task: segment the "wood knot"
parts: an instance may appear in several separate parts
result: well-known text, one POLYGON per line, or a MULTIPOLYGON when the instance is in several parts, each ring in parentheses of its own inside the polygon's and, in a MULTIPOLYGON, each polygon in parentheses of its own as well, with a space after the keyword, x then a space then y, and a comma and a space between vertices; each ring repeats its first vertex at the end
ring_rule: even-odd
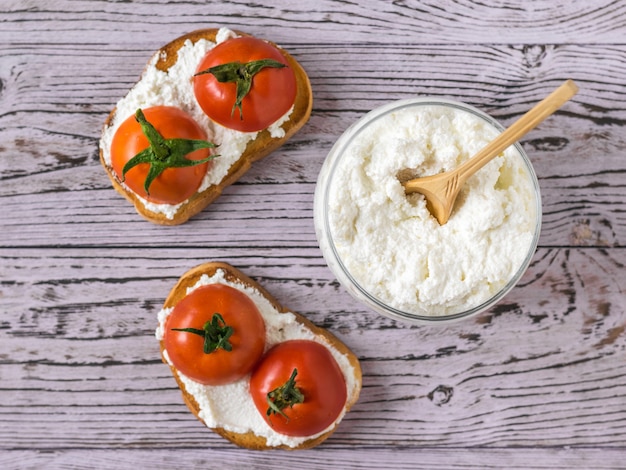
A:
POLYGON ((430 400, 437 406, 441 406, 449 402, 453 395, 453 388, 448 386, 443 385, 439 385, 432 391, 427 395, 430 400))
POLYGON ((569 139, 562 137, 545 137, 527 141, 527 144, 539 151, 558 151, 563 150, 569 143, 569 139))
POLYGON ((572 228, 569 236, 570 244, 577 246, 610 246, 614 244, 615 233, 613 229, 612 224, 609 220, 605 219, 594 220, 586 219, 578 219, 572 228))
POLYGON ((547 54, 546 46, 540 45, 525 45, 522 50, 523 58, 523 64, 526 68, 531 69, 537 68, 541 67, 542 63, 545 58, 547 54))

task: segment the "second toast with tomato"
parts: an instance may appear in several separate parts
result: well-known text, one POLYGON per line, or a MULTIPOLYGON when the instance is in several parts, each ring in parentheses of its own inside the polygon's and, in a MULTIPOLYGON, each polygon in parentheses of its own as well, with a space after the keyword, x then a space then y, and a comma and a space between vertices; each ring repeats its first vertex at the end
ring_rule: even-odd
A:
POLYGON ((252 163, 263 158, 281 146, 309 120, 313 100, 310 82, 305 70, 288 52, 273 43, 223 28, 198 30, 175 39, 154 54, 139 81, 117 105, 106 120, 100 143, 100 159, 115 189, 133 204, 139 214, 153 223, 165 225, 182 224, 202 210, 248 170, 252 163), (219 102, 218 98, 225 94, 233 97, 233 103, 219 102), (261 101, 262 96, 272 94, 269 101, 261 101), (247 85, 243 80, 249 74, 252 78, 247 85), (183 130, 174 128, 188 121, 183 130))
POLYGON ((210 262, 193 268, 183 275, 169 293, 160 312, 156 336, 159 341, 164 362, 168 364, 182 392, 184 401, 195 416, 215 432, 241 447, 260 450, 274 448, 294 450, 316 447, 333 433, 344 416, 357 401, 361 388, 362 374, 359 360, 349 348, 328 330, 316 326, 302 315, 288 310, 280 304, 259 284, 228 263, 210 262))

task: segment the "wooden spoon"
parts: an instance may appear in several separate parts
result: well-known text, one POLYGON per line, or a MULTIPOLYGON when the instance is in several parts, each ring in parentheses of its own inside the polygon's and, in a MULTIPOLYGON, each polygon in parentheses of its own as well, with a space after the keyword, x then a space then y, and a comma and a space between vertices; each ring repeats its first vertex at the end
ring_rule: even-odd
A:
POLYGON ((518 140, 552 114, 579 91, 577 85, 571 80, 567 80, 560 86, 535 106, 474 156, 466 161, 454 170, 430 176, 412 179, 402 183, 407 194, 418 192, 425 196, 428 208, 431 213, 438 221, 440 225, 444 225, 448 220, 460 189, 468 178, 507 148, 518 140))

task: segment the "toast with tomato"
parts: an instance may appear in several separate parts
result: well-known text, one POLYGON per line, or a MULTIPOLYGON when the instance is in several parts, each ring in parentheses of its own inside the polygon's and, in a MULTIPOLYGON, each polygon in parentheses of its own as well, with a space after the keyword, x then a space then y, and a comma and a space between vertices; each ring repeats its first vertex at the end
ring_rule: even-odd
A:
MULTIPOLYGON (((256 282, 229 264, 216 262, 210 262, 192 269, 182 276, 166 298, 163 309, 172 309, 163 326, 164 334, 159 340, 163 361, 169 365, 187 406, 198 419, 218 434, 241 447, 258 450, 277 448, 293 450, 311 448, 320 444, 332 434, 345 414, 356 402, 360 393, 362 376, 358 359, 350 349, 329 331, 316 326, 302 315, 287 310, 256 282), (198 350, 206 346, 207 339, 202 340, 200 329, 189 328, 189 312, 194 309, 190 297, 207 286, 193 288, 204 275, 213 277, 219 270, 225 281, 257 292, 272 308, 271 315, 286 316, 294 315, 298 328, 303 327, 311 338, 282 340, 266 345, 264 353, 243 379, 233 385, 248 394, 245 399, 254 405, 241 405, 241 409, 256 416, 244 416, 244 411, 237 411, 236 419, 255 419, 267 424, 271 430, 268 436, 265 425, 260 429, 234 430, 227 425, 205 421, 214 418, 207 418, 200 402, 213 413, 219 415, 220 402, 207 401, 199 390, 200 385, 181 372, 174 357, 181 354, 195 354, 179 367, 189 374, 201 373, 197 380, 202 380, 202 372, 194 369, 204 361, 218 361, 213 364, 205 364, 208 383, 221 383, 214 375, 224 362, 219 356, 209 357, 213 352, 200 354, 198 350), (275 441, 274 432, 282 435, 297 436, 297 440, 292 442, 275 441), (191 336, 198 341, 195 353, 182 350, 190 348, 191 336), (331 350, 344 361, 341 367, 335 364, 331 350), (336 413, 329 422, 321 423, 330 413, 336 413), (176 314, 184 304, 185 314, 181 317, 176 314), (288 401, 292 397, 296 403, 282 403, 283 399, 288 401), (173 341, 171 335, 177 335, 173 341)), ((224 328, 239 321, 228 319, 230 301, 220 297, 213 302, 209 299, 197 299, 196 308, 213 311, 212 304, 219 305, 224 328)), ((232 343, 230 351, 222 352, 223 357, 239 353, 240 344, 236 331, 256 322, 247 315, 245 320, 226 336, 232 343)), ((214 389, 215 396, 231 396, 230 388, 214 389)), ((229 359, 234 369, 248 361, 238 358, 229 359)), ((248 309, 239 300, 233 308, 237 311, 248 309)), ((220 284, 209 284, 212 288, 225 287, 220 284)), ((205 320, 197 318, 196 327, 205 320)), ((213 341, 220 335, 210 334, 213 341)), ((271 322, 276 329, 276 322, 274 317, 271 322)), ((207 320, 204 329, 209 328, 207 320)), ((263 330, 257 326, 256 331, 263 330)))
MULTIPOLYGON (((134 205, 138 213, 151 222, 164 225, 182 224, 202 210, 248 170, 253 162, 260 160, 284 144, 308 121, 312 107, 312 92, 309 79, 304 69, 287 51, 268 41, 258 39, 241 32, 231 32, 237 36, 217 43, 197 65, 197 70, 181 82, 195 98, 179 104, 181 108, 194 108, 192 112, 205 112, 209 129, 190 129, 191 124, 181 131, 171 128, 191 117, 182 118, 169 116, 171 109, 139 109, 126 116, 118 115, 119 103, 106 119, 100 146, 100 160, 115 189, 134 205), (229 147, 229 142, 214 143, 211 138, 217 133, 227 135, 220 130, 215 132, 215 126, 243 133, 256 133, 218 181, 200 186, 204 175, 212 170, 212 158, 220 159, 220 151, 229 147), (286 109, 291 111, 286 121, 277 125, 283 130, 273 135, 268 124, 287 114, 286 109), (173 140, 188 139, 182 150, 170 144, 173 140), (156 150, 147 156, 146 151, 167 146, 170 154, 156 150), (123 120, 124 132, 117 131, 112 139, 111 131, 120 127, 123 120), (159 210, 155 204, 169 206, 172 210, 159 210), (241 75, 252 76, 249 82, 241 82, 241 75), (143 124, 139 120, 139 111, 144 111, 143 124)), ((167 74, 176 67, 180 49, 203 39, 215 43, 220 29, 204 29, 189 33, 174 40, 157 51, 147 66, 167 74)), ((177 108, 170 95, 167 107, 152 95, 149 107, 177 108)))

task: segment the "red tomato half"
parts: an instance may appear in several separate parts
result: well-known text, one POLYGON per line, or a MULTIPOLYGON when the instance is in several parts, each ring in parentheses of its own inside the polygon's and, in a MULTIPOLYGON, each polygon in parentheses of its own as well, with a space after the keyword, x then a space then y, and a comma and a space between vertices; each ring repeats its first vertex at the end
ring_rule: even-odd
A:
POLYGON ((164 344, 170 359, 175 367, 186 376, 204 385, 220 385, 236 381, 248 374, 263 355, 265 344, 265 326, 264 321, 257 307, 249 297, 235 288, 221 284, 211 284, 195 289, 178 303, 169 316, 165 325, 164 344), (228 339, 233 349, 229 351, 219 348, 209 353, 204 353, 204 338, 196 334, 184 331, 176 331, 172 329, 202 329, 207 321, 211 321, 215 313, 219 313, 227 326, 232 327, 233 333, 228 339))
MULTIPOLYGON (((194 92, 199 105, 212 120, 228 128, 244 132, 255 132, 266 128, 285 114, 294 103, 296 94, 296 78, 292 69, 288 66, 281 68, 266 67, 253 76, 251 89, 242 101, 242 116, 237 108, 233 111, 237 96, 235 83, 218 81, 211 73, 194 76, 194 92)), ((287 65, 287 61, 278 49, 264 41, 253 37, 239 37, 222 42, 208 52, 198 66, 197 73, 218 65, 235 62, 244 64, 261 59, 271 59, 287 65)))
MULTIPOLYGON (((167 168, 151 183, 148 195, 143 187, 149 170, 149 163, 143 163, 129 170, 123 179, 122 172, 125 164, 139 152, 149 147, 149 143, 134 115, 123 122, 114 135, 111 146, 111 158, 112 166, 119 180, 123 182, 133 191, 140 196, 154 203, 175 204, 182 202, 194 194, 200 185, 207 171, 209 163, 199 164, 195 166, 179 168, 167 168)), ((189 114, 176 107, 164 106, 156 106, 142 109, 147 121, 166 139, 178 138, 207 140, 206 133, 189 114)), ((201 149, 186 155, 187 160, 201 160, 209 155, 209 149, 201 149)))
POLYGON ((347 389, 343 374, 339 366, 328 349, 319 343, 307 340, 290 340, 276 345, 267 352, 252 373, 250 383, 250 389, 255 406, 271 427, 276 431, 284 435, 303 437, 310 436, 322 431, 335 421, 345 406, 347 398, 347 389), (296 368, 295 385, 303 397, 303 402, 281 409, 285 416, 278 414, 267 415, 268 405, 267 401, 268 393, 285 384, 293 373, 296 368))

